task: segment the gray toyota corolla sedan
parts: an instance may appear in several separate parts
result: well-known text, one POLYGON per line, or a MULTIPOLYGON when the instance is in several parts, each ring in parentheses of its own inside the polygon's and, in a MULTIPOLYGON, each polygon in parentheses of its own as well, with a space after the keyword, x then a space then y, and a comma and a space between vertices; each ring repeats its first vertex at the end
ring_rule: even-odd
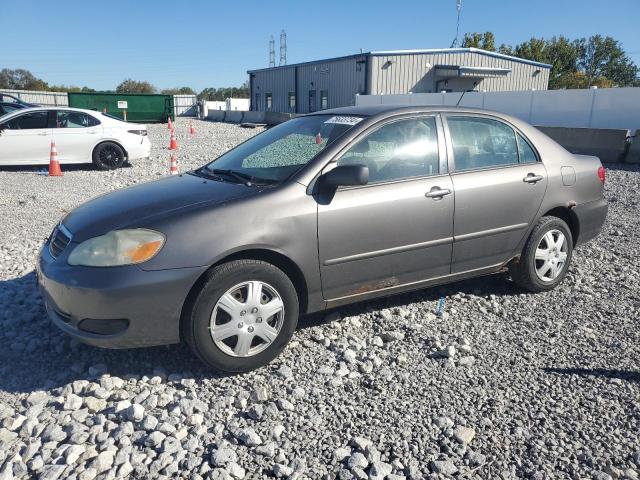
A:
POLYGON ((219 370, 239 373, 270 362, 285 346, 295 330, 299 315, 368 299, 508 270, 515 283, 535 293, 554 288, 567 273, 574 247, 598 235, 608 210, 602 194, 606 173, 597 157, 573 155, 533 127, 507 115, 465 108, 380 106, 333 109, 295 118, 254 137, 198 170, 108 193, 81 205, 62 220, 43 247, 36 271, 50 318, 60 329, 88 344, 121 349, 186 341, 204 362, 219 370))

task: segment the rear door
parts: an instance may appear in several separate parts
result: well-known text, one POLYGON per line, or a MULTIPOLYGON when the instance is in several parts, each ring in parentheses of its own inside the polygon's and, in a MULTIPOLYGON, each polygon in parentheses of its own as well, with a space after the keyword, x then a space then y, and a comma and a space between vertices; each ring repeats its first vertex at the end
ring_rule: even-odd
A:
POLYGON ((501 264, 511 258, 539 209, 547 187, 547 174, 535 151, 526 139, 510 125, 494 117, 486 116, 449 114, 444 117, 447 131, 451 176, 455 193, 454 235, 452 267, 453 274, 501 264))
POLYGON ((44 110, 26 112, 4 121, 0 127, 0 163, 7 165, 16 165, 45 164, 49 162, 51 135, 51 130, 48 126, 49 111, 44 110))
POLYGON ((324 297, 329 300, 338 300, 344 297, 354 297, 426 279, 449 274, 451 257, 454 201, 451 180, 439 158, 444 158, 444 139, 439 118, 435 116, 423 116, 390 121, 366 133, 335 161, 324 168, 327 172, 336 165, 362 164, 370 168, 369 183, 362 187, 340 187, 330 199, 318 202, 318 238, 321 276, 324 297))
POLYGON ((78 163, 91 162, 92 151, 94 147, 100 139, 102 135, 103 128, 98 120, 94 117, 83 112, 79 112, 70 110, 58 110, 54 112, 55 114, 55 127, 52 131, 52 135, 57 147, 58 154, 58 158, 61 163, 78 163))

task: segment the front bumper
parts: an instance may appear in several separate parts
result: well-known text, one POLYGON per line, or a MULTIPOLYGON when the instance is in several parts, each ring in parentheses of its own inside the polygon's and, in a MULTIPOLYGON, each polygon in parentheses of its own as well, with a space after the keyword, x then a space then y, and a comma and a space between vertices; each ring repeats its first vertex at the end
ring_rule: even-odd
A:
POLYGON ((70 266, 66 261, 74 243, 70 244, 56 259, 50 254, 48 241, 44 246, 39 257, 36 270, 39 287, 49 316, 55 325, 69 335, 87 344, 107 348, 129 348, 170 344, 180 342, 179 325, 183 305, 190 290, 206 267, 145 271, 135 265, 131 266, 101 268, 70 266), (94 333, 98 331, 110 333, 94 333))
POLYGON ((601 231, 607 216, 608 206, 607 201, 603 198, 598 200, 578 205, 572 209, 578 220, 579 230, 576 244, 582 244, 596 237, 601 231))

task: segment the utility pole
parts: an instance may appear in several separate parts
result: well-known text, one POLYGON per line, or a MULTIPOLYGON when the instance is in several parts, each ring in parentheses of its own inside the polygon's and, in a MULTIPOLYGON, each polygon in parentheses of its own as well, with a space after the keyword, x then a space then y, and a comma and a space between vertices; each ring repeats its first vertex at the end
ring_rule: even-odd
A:
POLYGON ((287 44, 286 33, 284 29, 281 31, 280 38, 280 56, 279 65, 286 65, 287 61, 287 44))
POLYGON ((462 6, 462 0, 456 0, 457 17, 456 28, 456 34, 454 39, 451 45, 451 48, 454 48, 458 46, 459 27, 460 23, 460 17, 462 6))
POLYGON ((269 67, 275 67, 275 41, 273 35, 271 35, 269 42, 269 67))

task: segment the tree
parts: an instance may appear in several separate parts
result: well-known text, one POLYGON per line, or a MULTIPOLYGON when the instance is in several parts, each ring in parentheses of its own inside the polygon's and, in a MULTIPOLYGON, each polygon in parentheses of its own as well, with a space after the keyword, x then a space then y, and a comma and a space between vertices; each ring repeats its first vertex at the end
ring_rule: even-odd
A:
POLYGON ((23 69, 16 69, 14 70, 5 68, 5 69, 0 70, 0 88, 8 89, 29 90, 33 90, 44 91, 49 89, 48 84, 42 80, 34 76, 30 71, 23 69))
POLYGON ((579 68, 585 73, 589 86, 595 85, 598 79, 605 78, 611 81, 614 86, 623 86, 632 85, 638 81, 638 68, 626 54, 623 49, 620 43, 611 37, 603 37, 600 35, 596 35, 589 38, 588 40, 583 38, 576 41, 576 47, 579 53, 578 64, 579 68))
MULTIPOLYGON (((592 86, 607 87, 640 86, 639 69, 623 50, 622 45, 611 37, 596 35, 586 39, 571 40, 563 36, 547 39, 534 37, 513 47, 502 43, 498 49, 499 53, 550 64, 549 89, 567 88, 588 88, 592 86)), ((462 45, 487 49, 494 44, 494 38, 490 31, 483 33, 466 33, 462 45)))
POLYGON ((164 89, 160 92, 163 94, 170 95, 180 95, 180 94, 184 95, 188 94, 189 95, 196 95, 196 93, 192 88, 188 87, 175 87, 177 88, 172 88, 164 89))
POLYGON ((248 82, 246 82, 240 87, 231 87, 215 88, 209 87, 202 90, 198 95, 198 100, 213 101, 223 101, 229 98, 249 98, 250 95, 248 82))
POLYGON ((471 33, 466 33, 463 38, 462 45, 463 48, 478 48, 490 51, 496 51, 495 44, 495 38, 493 32, 486 32, 482 33, 476 32, 471 33))
POLYGON ((150 83, 146 81, 137 81, 130 78, 126 79, 116 87, 116 93, 156 93, 156 88, 150 83))

